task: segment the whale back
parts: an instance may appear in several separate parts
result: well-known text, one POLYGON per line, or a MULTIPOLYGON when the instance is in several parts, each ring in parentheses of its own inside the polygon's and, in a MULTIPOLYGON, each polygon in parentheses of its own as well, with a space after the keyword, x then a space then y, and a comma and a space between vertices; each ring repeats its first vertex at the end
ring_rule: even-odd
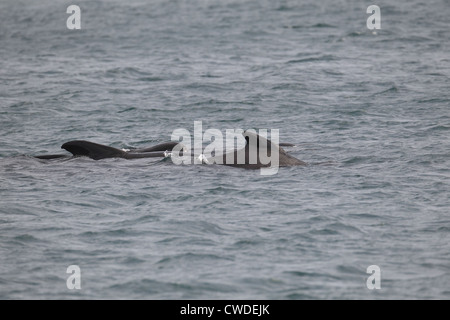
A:
MULTIPOLYGON (((306 165, 306 163, 286 153, 286 151, 277 144, 257 134, 252 130, 248 130, 242 133, 246 141, 245 147, 243 148, 220 156, 221 163, 225 165, 244 168, 247 169, 256 169, 273 166, 289 166, 306 165)), ((218 158, 214 156, 213 160, 217 163, 218 158)), ((211 163, 214 161, 208 161, 211 163)))
POLYGON ((126 153, 125 151, 111 147, 91 142, 82 140, 74 140, 76 141, 71 141, 63 144, 61 148, 66 150, 71 153, 75 156, 86 156, 91 158, 95 160, 98 160, 107 158, 111 158, 124 157, 126 153))

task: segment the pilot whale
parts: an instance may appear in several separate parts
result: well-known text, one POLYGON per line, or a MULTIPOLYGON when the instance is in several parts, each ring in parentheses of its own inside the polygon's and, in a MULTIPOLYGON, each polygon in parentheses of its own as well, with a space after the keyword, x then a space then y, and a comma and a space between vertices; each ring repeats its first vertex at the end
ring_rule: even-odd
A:
MULTIPOLYGON (((245 147, 241 149, 208 158, 202 158, 201 162, 209 164, 217 164, 248 169, 257 169, 270 167, 274 165, 281 167, 294 166, 303 166, 308 164, 288 154, 281 146, 293 146, 292 144, 286 143, 275 144, 270 140, 248 130, 243 133, 246 142, 245 147), (275 155, 277 155, 276 161, 270 158, 275 155)), ((171 157, 187 155, 192 155, 194 152, 187 152, 186 148, 179 142, 172 141, 159 144, 151 147, 131 150, 127 151, 104 145, 84 140, 75 140, 64 143, 61 147, 76 157, 83 156, 96 160, 111 158, 138 159, 140 158, 171 157)), ((68 155, 60 154, 54 155, 45 155, 35 156, 35 158, 46 160, 68 157, 68 155)))
POLYGON ((210 158, 205 161, 207 163, 213 163, 248 169, 255 169, 266 168, 274 166, 278 167, 297 166, 306 165, 306 163, 288 154, 281 146, 293 146, 292 144, 284 143, 276 144, 269 140, 249 130, 248 130, 243 133, 246 143, 244 148, 210 158))

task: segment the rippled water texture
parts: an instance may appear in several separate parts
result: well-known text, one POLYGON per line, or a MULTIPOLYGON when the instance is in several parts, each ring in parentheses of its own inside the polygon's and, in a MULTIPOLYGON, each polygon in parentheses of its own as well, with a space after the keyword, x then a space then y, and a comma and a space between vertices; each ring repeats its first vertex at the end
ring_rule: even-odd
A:
POLYGON ((381 30, 367 30, 367 7, 373 3, 357 1, 194 1, 31 1, 3 0, 0 7, 0 298, 7 299, 341 299, 450 299, 449 197, 450 63, 449 1, 377 1, 381 9, 381 30), (140 148, 169 140, 174 128, 193 130, 194 121, 202 121, 204 129, 280 129, 280 141, 296 144, 286 151, 309 164, 305 167, 280 168, 277 175, 263 176, 257 171, 209 165, 176 166, 170 159, 107 159, 98 161, 82 158, 41 161, 30 156, 65 152, 59 147, 69 140, 84 139, 119 148, 140 148), (72 3, 81 7, 81 30, 66 29, 67 9, 72 3), (69 290, 66 285, 68 265, 81 267, 81 290, 69 290), (366 285, 369 265, 380 266, 381 290, 369 290, 366 285))

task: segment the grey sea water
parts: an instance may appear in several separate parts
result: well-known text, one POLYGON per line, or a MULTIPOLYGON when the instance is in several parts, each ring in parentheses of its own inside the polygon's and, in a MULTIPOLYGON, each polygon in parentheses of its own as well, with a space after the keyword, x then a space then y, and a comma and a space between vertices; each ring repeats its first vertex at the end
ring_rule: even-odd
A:
POLYGON ((417 1, 284 1, 216 0, 41 1, 2 0, 0 10, 0 299, 450 299, 450 169, 450 1, 417 1), (145 147, 169 140, 174 128, 193 129, 194 121, 202 121, 204 129, 280 129, 280 141, 297 144, 286 151, 309 164, 305 167, 281 168, 275 176, 261 176, 259 171, 207 165, 177 166, 169 159, 109 159, 98 161, 82 158, 48 161, 35 160, 32 155, 64 152, 59 146, 70 140, 85 139, 119 148, 145 147), (68 30, 66 8, 73 3, 81 7, 81 30, 68 30), (375 3, 381 8, 381 30, 368 30, 366 8, 375 3), (69 290, 66 285, 69 265, 81 267, 81 290, 69 290), (381 271, 381 289, 369 290, 366 285, 368 266, 377 265, 381 271))

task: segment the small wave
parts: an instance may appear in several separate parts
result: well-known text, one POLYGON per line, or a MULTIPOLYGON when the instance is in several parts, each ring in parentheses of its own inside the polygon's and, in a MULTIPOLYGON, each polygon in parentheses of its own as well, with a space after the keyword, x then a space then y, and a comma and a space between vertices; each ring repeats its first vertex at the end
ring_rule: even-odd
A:
POLYGON ((349 37, 358 37, 364 35, 365 33, 358 31, 353 31, 355 32, 351 32, 346 35, 349 37))
POLYGON ((435 125, 426 129, 427 132, 441 131, 445 131, 450 130, 450 126, 442 125, 435 125))
POLYGON ((131 78, 135 78, 140 81, 149 82, 161 81, 165 79, 162 78, 157 76, 155 76, 151 73, 134 67, 119 67, 115 68, 109 69, 105 71, 105 76, 109 78, 126 77, 131 78))
POLYGON ((319 23, 312 25, 311 28, 336 28, 336 26, 325 23, 319 23))
POLYGON ((378 92, 372 95, 373 96, 382 95, 384 94, 395 93, 399 92, 399 90, 397 86, 394 85, 389 88, 385 90, 378 92))
POLYGON ((156 264, 160 265, 164 265, 174 263, 176 264, 181 263, 193 262, 200 263, 200 261, 210 260, 211 261, 220 261, 224 260, 231 261, 235 260, 231 257, 228 257, 224 255, 208 254, 202 254, 196 253, 189 252, 185 253, 162 258, 156 264))
POLYGON ((417 100, 418 103, 422 103, 426 104, 433 103, 449 103, 450 101, 450 99, 442 98, 430 98, 428 99, 423 99, 417 100))
POLYGON ((131 107, 127 108, 123 110, 118 111, 117 113, 123 113, 138 110, 134 107, 131 107))
POLYGON ((372 157, 365 156, 367 157, 361 156, 354 156, 343 160, 342 163, 345 165, 355 164, 366 163, 372 160, 372 157))
POLYGON ((336 60, 335 56, 331 55, 324 55, 317 57, 313 57, 301 59, 296 59, 287 61, 288 64, 299 63, 303 63, 321 61, 331 61, 336 60))
POLYGON ((138 78, 137 80, 146 82, 150 82, 163 81, 164 79, 160 77, 141 77, 143 78, 138 78))
POLYGON ((32 242, 36 242, 40 241, 40 240, 31 235, 27 234, 22 234, 24 235, 21 235, 14 237, 14 241, 15 240, 22 242, 30 243, 32 242))
POLYGON ((318 24, 310 25, 287 25, 283 26, 284 28, 289 29, 298 29, 315 28, 337 28, 336 26, 325 23, 316 23, 318 24))
POLYGON ((318 279, 316 278, 335 279, 340 279, 337 277, 329 274, 313 272, 297 271, 285 271, 284 273, 288 275, 291 275, 296 277, 305 278, 311 278, 318 279))

